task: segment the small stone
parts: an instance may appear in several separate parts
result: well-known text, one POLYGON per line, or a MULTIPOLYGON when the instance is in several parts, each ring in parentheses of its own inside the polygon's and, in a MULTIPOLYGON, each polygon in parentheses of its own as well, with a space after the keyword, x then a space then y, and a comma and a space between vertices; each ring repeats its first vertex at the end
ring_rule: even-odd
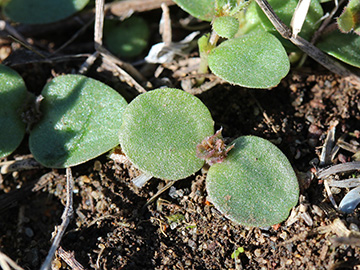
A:
POLYGON ((30 238, 32 238, 34 235, 34 233, 32 229, 28 227, 26 227, 24 231, 26 236, 30 238))
POLYGON ((188 241, 189 248, 190 247, 195 250, 197 248, 197 244, 195 243, 196 242, 190 239, 188 241))
POLYGON ((358 225, 354 223, 350 223, 349 228, 352 232, 353 231, 359 232, 360 230, 359 231, 359 226, 358 225))
POLYGON ((254 252, 254 254, 256 257, 260 257, 262 253, 260 249, 256 249, 254 252))

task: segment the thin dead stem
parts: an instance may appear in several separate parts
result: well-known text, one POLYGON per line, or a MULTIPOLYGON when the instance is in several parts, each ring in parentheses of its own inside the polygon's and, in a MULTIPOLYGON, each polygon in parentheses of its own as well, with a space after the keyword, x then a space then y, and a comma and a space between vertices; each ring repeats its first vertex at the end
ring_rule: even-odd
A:
POLYGON ((131 86, 136 88, 138 92, 143 93, 147 91, 137 82, 140 81, 145 83, 145 84, 150 86, 145 77, 137 70, 130 64, 122 61, 113 55, 106 49, 102 46, 103 42, 102 38, 103 38, 104 13, 105 11, 104 0, 96 0, 95 18, 94 39, 96 53, 90 56, 81 67, 79 72, 85 73, 89 66, 93 64, 96 59, 100 54, 106 64, 110 70, 115 70, 123 77, 125 82, 131 86))
POLYGON ((71 269, 76 270, 84 270, 85 268, 75 259, 74 254, 73 252, 69 252, 65 251, 61 246, 58 249, 58 255, 71 269))
POLYGON ((51 268, 51 263, 54 255, 58 247, 67 227, 73 215, 73 180, 72 173, 70 168, 66 168, 67 181, 66 184, 66 203, 64 211, 61 218, 62 222, 60 226, 56 227, 55 231, 56 235, 54 238, 53 242, 46 258, 40 269, 41 270, 47 270, 51 268))
POLYGON ((9 270, 13 269, 18 270, 23 270, 23 268, 22 268, 16 264, 13 260, 6 255, 0 251, 0 268, 2 268, 4 270, 9 270))

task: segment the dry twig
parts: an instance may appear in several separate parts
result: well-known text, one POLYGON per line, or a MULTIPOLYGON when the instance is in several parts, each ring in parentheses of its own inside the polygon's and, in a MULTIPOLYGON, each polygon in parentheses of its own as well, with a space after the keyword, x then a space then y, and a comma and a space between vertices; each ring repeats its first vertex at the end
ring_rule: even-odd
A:
POLYGON ((4 270, 11 270, 11 268, 15 269, 16 270, 23 270, 23 268, 22 268, 16 264, 13 260, 6 255, 0 251, 0 267, 4 270))
POLYGON ((74 254, 73 252, 68 252, 66 251, 60 246, 57 251, 58 255, 71 269, 76 270, 84 270, 85 268, 75 259, 74 254))
POLYGON ((85 72, 87 67, 93 63, 98 55, 101 55, 106 65, 110 66, 110 70, 116 70, 124 79, 131 87, 135 87, 141 94, 147 91, 136 81, 141 81, 147 83, 146 78, 130 64, 122 61, 113 55, 107 50, 102 46, 103 29, 104 19, 104 0, 96 0, 95 21, 94 38, 96 53, 92 54, 83 65, 80 70, 83 74, 85 72))
POLYGON ((56 227, 55 232, 56 234, 54 238, 53 242, 46 258, 40 269, 41 270, 46 270, 50 269, 52 260, 55 253, 58 247, 63 236, 72 216, 73 216, 73 180, 72 173, 70 168, 66 168, 67 181, 66 184, 66 205, 63 213, 61 218, 62 222, 60 226, 56 227))
POLYGON ((142 12, 160 8, 161 4, 163 3, 167 5, 167 6, 176 4, 171 0, 125 0, 121 1, 116 1, 105 5, 105 10, 110 10, 111 13, 117 16, 122 17, 131 15, 134 12, 142 12))
POLYGON ((316 176, 317 176, 318 179, 323 178, 332 174, 349 172, 350 171, 360 170, 360 161, 353 161, 355 162, 350 162, 334 165, 324 169, 318 171, 316 176))

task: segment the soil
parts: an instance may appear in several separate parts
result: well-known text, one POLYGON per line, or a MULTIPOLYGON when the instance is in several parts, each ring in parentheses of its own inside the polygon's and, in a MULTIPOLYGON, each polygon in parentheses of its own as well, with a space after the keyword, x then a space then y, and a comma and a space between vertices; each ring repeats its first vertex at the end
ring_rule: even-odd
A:
MULTIPOLYGON (((206 168, 187 179, 176 182, 152 203, 145 203, 167 183, 158 179, 153 179, 141 189, 135 187, 130 181, 140 173, 129 163, 116 163, 105 154, 84 164, 71 168, 75 181, 74 194, 74 214, 63 238, 53 263, 53 269, 360 269, 359 241, 345 242, 353 239, 341 229, 338 221, 352 232, 359 231, 360 221, 358 212, 347 215, 337 212, 329 200, 322 179, 317 179, 313 172, 318 169, 321 150, 330 128, 336 126, 336 141, 342 140, 349 143, 355 150, 351 151, 341 148, 332 161, 332 165, 355 160, 354 153, 359 149, 360 113, 360 86, 349 79, 337 76, 308 59, 302 68, 293 68, 286 78, 275 88, 267 90, 246 89, 228 84, 219 84, 198 95, 210 110, 216 124, 216 130, 223 126, 223 134, 229 142, 241 135, 253 134, 268 139, 277 145, 289 159, 299 177, 301 192, 298 206, 293 210, 288 220, 278 225, 267 228, 253 228, 240 226, 229 221, 206 200, 206 168), (60 256, 61 251, 71 259, 67 263, 60 256)), ((0 251, 8 256, 24 269, 39 269, 48 252, 55 227, 61 223, 61 217, 66 200, 66 179, 65 170, 39 167, 0 175, 0 251)), ((1 59, 20 73, 30 91, 38 95, 45 83, 56 75, 70 73, 79 69, 86 58, 75 58, 54 63, 44 63, 35 58, 34 54, 7 37, 2 37, 0 45, 1 59)), ((65 25, 57 26, 57 32, 49 31, 37 32, 36 27, 26 29, 26 39, 40 50, 50 53, 66 41, 82 27, 65 25)), ((98 59, 86 75, 100 80, 122 93, 129 101, 136 95, 136 91, 103 66, 98 59)), ((155 85, 167 84, 181 89, 181 79, 174 77, 173 71, 180 68, 178 62, 172 62, 172 68, 165 68, 157 79, 154 75, 155 66, 149 66, 144 76, 155 85)), ((62 51, 64 55, 93 52, 93 34, 90 27, 62 51)), ((148 21, 153 33, 151 43, 161 42, 157 27, 162 12, 156 10, 139 14, 148 21)), ((22 144, 7 160, 26 157, 30 153, 26 137, 22 144)), ((179 40, 189 33, 174 22, 174 40, 179 40)), ((171 8, 171 16, 182 18, 187 16, 175 6, 171 8)), ((335 199, 338 203, 347 191, 333 189, 335 199)), ((144 58, 146 52, 137 59, 128 59, 132 64, 144 58)), ((135 67, 145 71, 143 63, 135 67)))

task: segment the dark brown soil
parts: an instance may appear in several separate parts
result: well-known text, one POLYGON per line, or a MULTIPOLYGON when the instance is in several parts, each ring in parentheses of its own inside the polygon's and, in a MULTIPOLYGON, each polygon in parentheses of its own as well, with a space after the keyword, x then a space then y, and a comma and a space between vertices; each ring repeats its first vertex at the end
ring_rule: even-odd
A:
MULTIPOLYGON (((197 96, 209 107, 218 129, 223 126, 223 135, 230 141, 241 135, 252 134, 271 140, 284 152, 297 172, 302 190, 299 204, 288 221, 269 228, 248 228, 234 224, 219 213, 206 199, 206 170, 176 183, 153 203, 145 206, 146 202, 166 183, 155 178, 140 191, 132 185, 131 181, 139 172, 129 164, 117 164, 104 155, 72 169, 75 181, 74 198, 74 215, 60 245, 67 252, 71 252, 76 260, 86 269, 360 269, 360 251, 357 245, 338 244, 334 238, 344 236, 334 225, 339 217, 348 229, 358 230, 360 225, 358 212, 348 215, 343 215, 335 211, 326 194, 322 180, 314 178, 311 172, 317 168, 320 152, 329 128, 337 122, 336 135, 358 148, 360 124, 360 87, 348 80, 334 75, 309 60, 302 69, 293 69, 277 88, 269 90, 254 90, 223 84, 219 85, 197 96), (231 255, 240 248, 244 251, 237 257, 231 255)), ((39 269, 47 254, 55 226, 60 224, 65 202, 66 179, 64 170, 38 168, 0 175, 0 250, 25 269, 39 269)), ((49 64, 38 62, 17 65, 19 57, 24 60, 24 51, 10 39, 2 38, 0 50, 8 51, 5 63, 11 64, 25 79, 29 91, 39 94, 44 84, 55 75, 77 70, 86 58, 49 64)), ((130 100, 137 93, 110 72, 97 69, 101 64, 98 60, 87 75, 100 80, 117 89, 130 100)), ((68 29, 62 29, 56 36, 49 33, 28 37, 40 49, 50 51, 69 39, 68 29)), ((62 53, 93 53, 91 29, 83 34, 62 53)), ((160 19, 160 11, 152 11, 143 14, 154 29, 153 42, 159 42, 156 25, 160 19)), ((165 69, 160 78, 179 88, 181 82, 173 77, 171 69, 165 69)), ((351 161, 354 153, 341 149, 332 163, 351 161)), ((30 154, 26 138, 21 146, 8 160, 30 154)), ((67 264, 57 255, 53 269, 82 269, 67 264)), ((159 80, 151 74, 146 78, 156 84, 159 80)), ((170 10, 179 16, 184 14, 174 7, 170 10)), ((343 191, 334 197, 338 201, 344 195, 343 191)), ((175 34, 181 35, 184 30, 176 28, 175 34)))

